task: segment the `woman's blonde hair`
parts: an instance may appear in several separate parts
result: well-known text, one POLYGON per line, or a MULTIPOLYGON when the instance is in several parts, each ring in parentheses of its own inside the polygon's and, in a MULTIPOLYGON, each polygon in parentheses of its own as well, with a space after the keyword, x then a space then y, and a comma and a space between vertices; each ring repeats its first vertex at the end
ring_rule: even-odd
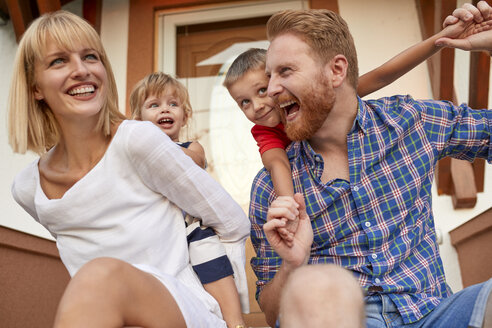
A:
POLYGON ((161 72, 155 72, 146 76, 135 85, 130 96, 131 119, 141 119, 141 111, 146 99, 150 96, 160 97, 165 91, 171 89, 175 97, 179 99, 185 115, 184 124, 192 117, 192 108, 190 103, 189 94, 185 86, 175 78, 168 74, 161 72))
POLYGON ((23 153, 29 150, 42 154, 52 147, 60 140, 60 128, 51 110, 43 100, 39 101, 35 99, 35 63, 41 60, 47 45, 48 39, 53 41, 60 47, 67 50, 74 50, 77 45, 83 44, 95 50, 106 70, 108 82, 106 100, 100 112, 98 124, 96 128, 102 130, 106 136, 110 134, 111 124, 125 119, 124 115, 118 109, 117 90, 113 72, 99 36, 92 26, 82 18, 69 12, 63 10, 45 14, 33 21, 22 37, 15 58, 8 103, 8 124, 9 142, 14 152, 23 153))

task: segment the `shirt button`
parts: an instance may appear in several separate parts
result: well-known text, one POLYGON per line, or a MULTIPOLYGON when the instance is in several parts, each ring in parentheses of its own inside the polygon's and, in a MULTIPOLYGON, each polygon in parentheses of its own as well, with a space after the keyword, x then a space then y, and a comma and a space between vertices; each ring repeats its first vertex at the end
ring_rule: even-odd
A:
POLYGON ((368 227, 372 226, 371 225, 371 223, 369 222, 365 222, 365 226, 368 227))
POLYGON ((375 278, 375 283, 379 284, 381 282, 379 278, 375 278))
POLYGON ((359 191, 359 187, 358 186, 354 186, 353 189, 355 192, 359 191))
POLYGON ((321 160, 321 159, 320 155, 315 155, 314 159, 315 157, 315 161, 320 162, 321 160))
POLYGON ((373 254, 370 256, 374 259, 377 259, 378 255, 377 257, 377 254, 373 254))

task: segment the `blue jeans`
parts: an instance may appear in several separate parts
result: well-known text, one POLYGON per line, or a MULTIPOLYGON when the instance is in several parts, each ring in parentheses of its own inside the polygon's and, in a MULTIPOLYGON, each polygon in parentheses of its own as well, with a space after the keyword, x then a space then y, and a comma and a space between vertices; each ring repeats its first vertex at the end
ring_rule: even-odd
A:
POLYGON ((368 328, 392 328, 396 327, 413 328, 464 328, 471 327, 478 328, 482 327, 487 301, 492 289, 492 278, 486 282, 468 287, 444 300, 431 312, 418 321, 411 324, 405 325, 401 316, 393 303, 388 296, 383 294, 370 296, 366 299, 366 315, 368 328))
MULTIPOLYGON (((483 323, 488 298, 492 290, 492 278, 488 281, 468 287, 444 300, 431 312, 418 321, 411 324, 405 325, 396 307, 387 295, 383 294, 370 296, 366 299, 366 320, 367 328, 394 328, 398 327, 409 328, 481 328, 483 323)), ((278 319, 274 328, 280 328, 278 319)))

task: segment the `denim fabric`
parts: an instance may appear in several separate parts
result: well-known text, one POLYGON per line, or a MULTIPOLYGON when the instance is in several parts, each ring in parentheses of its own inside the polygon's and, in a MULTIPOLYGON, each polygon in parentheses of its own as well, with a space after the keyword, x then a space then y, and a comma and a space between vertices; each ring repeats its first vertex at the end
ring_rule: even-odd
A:
POLYGON ((439 305, 430 313, 418 321, 407 325, 405 325, 402 318, 395 305, 387 295, 383 294, 370 296, 366 298, 366 306, 367 328, 392 328, 396 327, 413 328, 468 328, 466 327, 481 328, 485 312, 487 300, 492 290, 492 279, 483 283, 471 286, 447 298, 443 299, 439 305))
MULTIPOLYGON (((492 278, 488 281, 468 287, 444 300, 430 313, 417 322, 405 325, 402 318, 393 302, 388 295, 382 294, 373 295, 366 297, 366 320, 367 328, 396 328, 396 327, 409 328, 481 328, 483 323, 486 308, 487 300, 492 291, 492 278)), ((280 328, 278 319, 274 328, 280 328)))

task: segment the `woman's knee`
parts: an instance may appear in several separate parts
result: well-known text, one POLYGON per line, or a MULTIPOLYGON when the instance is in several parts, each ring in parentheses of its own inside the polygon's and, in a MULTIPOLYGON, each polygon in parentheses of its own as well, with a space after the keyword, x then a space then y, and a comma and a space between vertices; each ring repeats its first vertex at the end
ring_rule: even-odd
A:
MULTIPOLYGON (((123 276, 126 269, 130 265, 122 261, 111 258, 99 258, 90 261, 83 265, 74 276, 67 287, 58 308, 55 327, 76 326, 75 323, 81 323, 88 322, 85 317, 87 313, 92 313, 101 312, 105 314, 105 318, 102 322, 111 322, 111 325, 105 326, 121 326, 123 323, 121 314, 119 310, 124 289, 123 276)), ((77 326, 88 326, 83 324, 77 326)))
POLYGON ((83 290, 86 289, 98 289, 102 287, 106 288, 118 282, 122 277, 127 267, 131 266, 131 265, 123 261, 113 258, 104 257, 91 260, 81 267, 72 279, 71 284, 83 290))

